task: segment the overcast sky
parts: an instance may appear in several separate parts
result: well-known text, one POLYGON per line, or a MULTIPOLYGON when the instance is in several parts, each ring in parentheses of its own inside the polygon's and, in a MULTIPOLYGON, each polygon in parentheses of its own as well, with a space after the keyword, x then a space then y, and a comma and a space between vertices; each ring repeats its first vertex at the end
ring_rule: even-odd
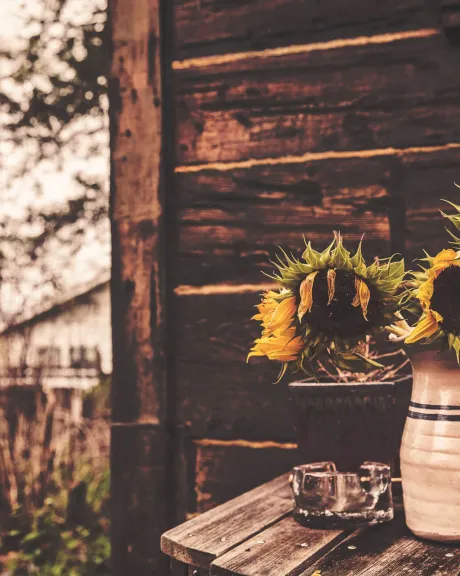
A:
MULTIPOLYGON (((42 209, 46 206, 57 205, 78 194, 78 190, 72 177, 79 172, 108 179, 109 162, 108 147, 108 134, 106 129, 102 129, 92 140, 79 139, 76 148, 74 139, 72 149, 64 150, 62 170, 51 162, 44 162, 30 170, 29 174, 12 184, 9 177, 20 159, 20 154, 27 154, 27 150, 13 152, 9 145, 0 140, 0 211, 12 217, 19 217, 29 206, 36 206, 42 209), (85 156, 89 146, 94 142, 96 137, 106 152, 89 160, 85 156), (43 193, 37 195, 33 188, 34 178, 41 182, 43 193)), ((54 265, 59 272, 64 290, 71 292, 80 284, 85 284, 98 277, 110 267, 110 239, 108 222, 103 222, 96 228, 89 227, 85 230, 83 246, 76 256, 70 262, 65 250, 57 249, 53 256, 55 260, 54 265)), ((0 50, 20 46, 24 28, 19 0, 0 0, 0 50)), ((48 287, 41 292, 34 287, 29 296, 29 305, 34 307, 53 296, 48 287)), ((7 300, 9 309, 13 310, 19 301, 6 285, 0 288, 3 309, 7 300)), ((24 272, 24 282, 36 285, 40 273, 39 268, 24 272)), ((73 0, 77 9, 75 18, 84 18, 84 8, 90 2, 99 0, 73 0)), ((40 2, 33 0, 27 0, 23 3, 27 10, 35 11, 40 2)), ((9 73, 3 63, 0 77, 5 78, 9 73)), ((2 119, 0 116, 0 131, 2 119)))

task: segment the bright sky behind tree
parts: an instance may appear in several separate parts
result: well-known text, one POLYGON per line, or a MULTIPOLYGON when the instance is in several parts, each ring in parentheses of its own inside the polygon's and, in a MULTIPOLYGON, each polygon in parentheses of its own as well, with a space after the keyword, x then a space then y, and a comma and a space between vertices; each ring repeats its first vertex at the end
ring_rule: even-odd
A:
MULTIPOLYGON (((104 216, 95 221, 89 207, 75 222, 61 228, 38 247, 33 259, 26 258, 17 243, 8 242, 11 237, 33 238, 43 233, 43 218, 35 219, 33 214, 46 214, 64 212, 84 194, 90 199, 95 195, 93 205, 107 204, 109 165, 107 99, 103 94, 99 99, 100 112, 72 119, 67 125, 55 128, 59 133, 59 147, 40 143, 32 137, 23 138, 21 131, 12 139, 5 127, 13 118, 0 107, 0 319, 8 322, 18 314, 27 313, 79 285, 89 282, 110 268, 110 239, 108 219, 104 216)), ((47 93, 50 75, 59 74, 62 80, 71 82, 73 71, 55 56, 65 38, 64 27, 58 23, 47 24, 42 64, 33 69, 33 75, 20 82, 10 77, 21 63, 20 57, 3 58, 5 52, 20 54, 31 35, 44 34, 43 29, 27 21, 30 16, 41 19, 47 0, 1 0, 0 7, 0 97, 5 94, 21 106, 27 106, 35 88, 47 93)), ((95 5, 98 9, 105 8, 101 0, 65 0, 62 20, 71 24, 74 29, 91 21, 95 5)), ((87 52, 77 43, 78 35, 73 49, 76 60, 84 60, 87 52)), ((101 76, 96 79, 103 87, 106 82, 105 77, 101 76)), ((96 20, 95 29, 103 29, 103 22, 96 20)), ((85 97, 92 98, 92 93, 88 92, 85 97)))

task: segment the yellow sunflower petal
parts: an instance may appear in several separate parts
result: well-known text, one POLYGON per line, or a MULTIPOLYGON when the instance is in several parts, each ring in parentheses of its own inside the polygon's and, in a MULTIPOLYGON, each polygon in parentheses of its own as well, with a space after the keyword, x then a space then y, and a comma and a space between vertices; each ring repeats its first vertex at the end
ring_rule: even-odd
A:
POLYGON ((369 288, 365 282, 359 278, 355 276, 355 282, 356 294, 353 300, 352 304, 354 307, 361 306, 362 312, 364 317, 366 321, 368 320, 367 316, 367 312, 368 306, 370 299, 370 292, 369 288))
POLYGON ((440 315, 436 313, 436 315, 430 311, 425 317, 420 319, 411 333, 405 340, 405 344, 411 344, 416 342, 423 338, 427 338, 435 334, 439 327, 439 321, 443 320, 440 315))
POLYGON ((460 254, 452 249, 444 249, 433 258, 432 266, 427 272, 427 278, 419 287, 417 291, 417 297, 421 304, 422 308, 425 312, 429 310, 434 289, 434 282, 445 269, 453 265, 460 266, 460 260, 455 260, 460 254))
POLYGON ((295 336, 295 327, 291 327, 281 334, 275 334, 268 336, 263 336, 255 341, 255 345, 251 350, 247 359, 253 356, 266 356, 271 360, 276 360, 286 362, 296 360, 304 347, 304 343, 301 336, 295 336))
POLYGON ((291 296, 278 302, 275 298, 279 298, 280 294, 269 291, 264 296, 262 302, 257 307, 259 312, 252 317, 252 319, 261 321, 264 329, 264 334, 268 335, 280 329, 285 330, 291 325, 295 314, 296 308, 295 296, 291 296))
POLYGON ((295 296, 292 296, 281 301, 276 307, 271 316, 268 317, 268 321, 264 323, 265 330, 263 334, 269 335, 280 329, 283 331, 288 329, 292 323, 296 308, 295 296))
POLYGON ((434 279, 429 278, 428 280, 421 284, 417 292, 417 297, 421 304, 424 311, 429 309, 434 288, 434 279))
POLYGON ((452 249, 445 249, 441 251, 434 257, 432 269, 436 269, 438 268, 442 269, 450 265, 455 258, 457 258, 457 252, 452 249))
POLYGON ((306 313, 310 311, 313 304, 313 283, 318 271, 314 271, 305 278, 300 285, 300 303, 298 309, 298 318, 300 322, 306 313))
POLYGON ((268 315, 272 315, 276 308, 278 304, 272 297, 268 297, 265 295, 263 300, 257 307, 259 313, 253 316, 252 319, 257 320, 264 321, 268 315))
POLYGON ((328 295, 328 300, 327 305, 330 305, 334 297, 335 291, 335 287, 336 271, 333 269, 329 269, 327 273, 328 295))

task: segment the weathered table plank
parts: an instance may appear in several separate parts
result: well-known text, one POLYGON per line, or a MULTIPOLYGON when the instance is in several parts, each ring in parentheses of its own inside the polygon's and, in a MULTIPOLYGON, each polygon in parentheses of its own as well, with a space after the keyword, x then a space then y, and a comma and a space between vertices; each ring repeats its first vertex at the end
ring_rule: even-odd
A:
POLYGON ((300 574, 300 576, 312 576, 317 570, 321 575, 348 576, 394 576, 398 575, 411 576, 457 576, 460 572, 460 549, 452 546, 424 541, 418 539, 410 533, 404 522, 404 518, 401 516, 391 523, 370 528, 349 539, 300 574))
POLYGON ((300 525, 293 518, 289 516, 237 547, 220 557, 212 563, 210 573, 214 576, 228 576, 233 575, 256 576, 293 576, 303 569, 309 566, 347 536, 347 532, 336 530, 313 530, 300 525))
POLYGON ((180 561, 201 568, 209 568, 212 561, 234 547, 280 520, 291 512, 293 508, 291 489, 287 474, 244 494, 163 534, 161 541, 161 547, 162 551, 180 561))
POLYGON ((402 512, 398 512, 395 521, 379 526, 362 528, 352 533, 338 530, 313 530, 296 523, 291 516, 292 504, 288 476, 284 475, 192 520, 164 534, 161 543, 163 551, 178 561, 189 564, 189 576, 203 576, 208 573, 213 576, 311 576, 319 574, 325 576, 458 576, 460 572, 460 548, 444 544, 423 541, 412 535, 406 526, 402 512))

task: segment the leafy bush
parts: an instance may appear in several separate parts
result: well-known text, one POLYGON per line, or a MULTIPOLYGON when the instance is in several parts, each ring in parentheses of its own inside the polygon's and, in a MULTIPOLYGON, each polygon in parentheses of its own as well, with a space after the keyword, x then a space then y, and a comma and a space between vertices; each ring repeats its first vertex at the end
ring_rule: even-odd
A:
POLYGON ((4 559, 3 569, 7 569, 12 576, 109 576, 111 572, 109 561, 110 550, 108 510, 110 481, 108 471, 95 475, 88 471, 84 479, 76 484, 70 491, 60 488, 46 498, 42 507, 35 510, 32 515, 25 512, 23 508, 18 507, 10 517, 8 525, 1 533, 0 552, 4 559))

